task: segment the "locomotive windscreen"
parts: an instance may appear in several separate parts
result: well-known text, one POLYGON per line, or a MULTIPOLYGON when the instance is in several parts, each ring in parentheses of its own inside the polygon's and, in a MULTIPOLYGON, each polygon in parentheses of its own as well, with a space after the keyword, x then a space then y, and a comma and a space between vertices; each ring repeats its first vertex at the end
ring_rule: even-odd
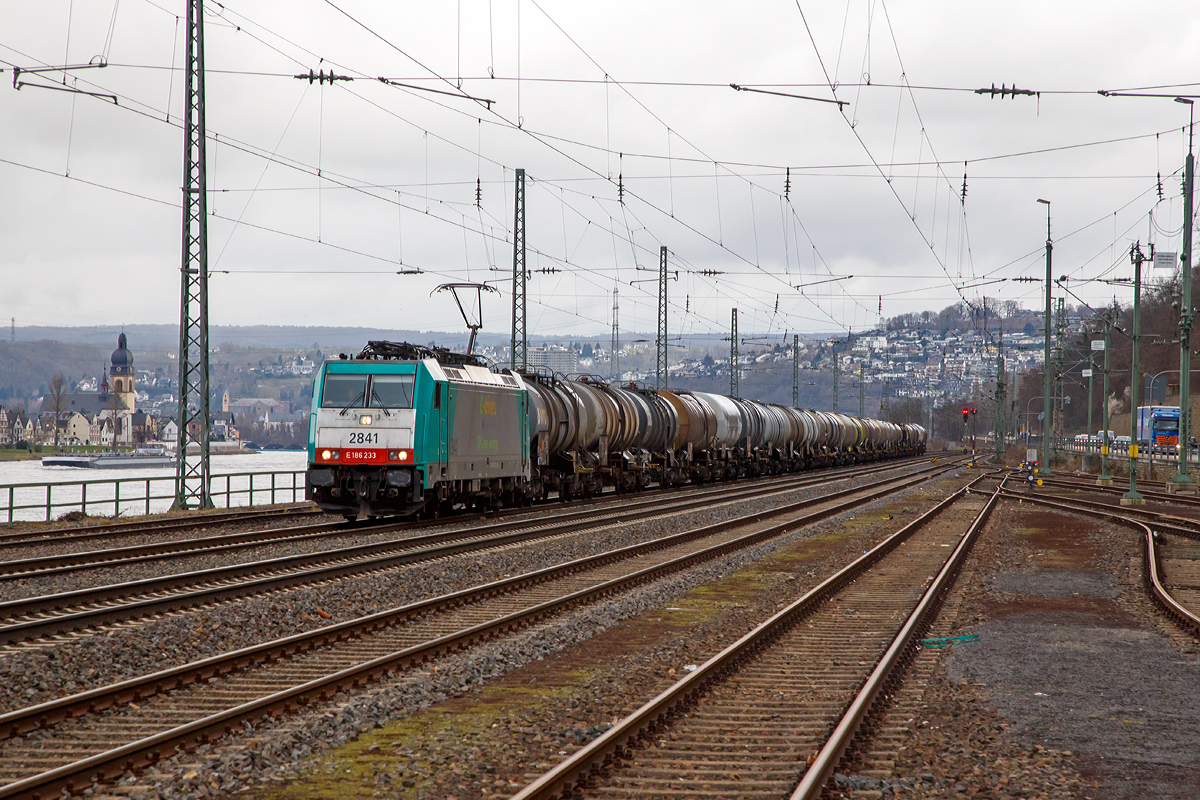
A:
POLYGON ((321 397, 321 407, 328 408, 363 407, 365 404, 367 379, 367 375, 326 374, 321 397))
POLYGON ((372 386, 370 407, 376 408, 401 409, 413 408, 413 397, 414 375, 373 375, 372 380, 372 386))

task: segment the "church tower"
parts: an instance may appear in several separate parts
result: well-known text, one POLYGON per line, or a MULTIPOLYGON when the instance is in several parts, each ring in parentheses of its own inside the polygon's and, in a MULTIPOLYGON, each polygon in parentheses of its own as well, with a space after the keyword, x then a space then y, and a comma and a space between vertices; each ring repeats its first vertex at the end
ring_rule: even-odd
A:
POLYGON ((127 341, 125 333, 120 333, 118 340, 118 348, 112 352, 111 359, 110 378, 111 392, 119 397, 124 403, 129 412, 134 412, 136 403, 135 386, 134 359, 132 354, 127 348, 127 341))

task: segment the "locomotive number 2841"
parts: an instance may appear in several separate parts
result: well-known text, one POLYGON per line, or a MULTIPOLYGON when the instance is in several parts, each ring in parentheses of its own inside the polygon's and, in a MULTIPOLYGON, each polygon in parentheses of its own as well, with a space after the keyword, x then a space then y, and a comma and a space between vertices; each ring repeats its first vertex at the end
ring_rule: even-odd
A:
POLYGON ((379 432, 374 432, 351 431, 349 434, 348 444, 379 444, 379 432))

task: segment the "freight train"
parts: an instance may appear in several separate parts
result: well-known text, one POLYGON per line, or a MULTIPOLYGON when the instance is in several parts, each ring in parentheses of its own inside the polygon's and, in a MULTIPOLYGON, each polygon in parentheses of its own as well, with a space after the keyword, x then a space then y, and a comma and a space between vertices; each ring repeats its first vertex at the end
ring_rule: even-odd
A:
POLYGON ((306 497, 326 511, 347 517, 423 514, 434 517, 457 507, 487 509, 528 505, 555 492, 562 501, 595 495, 608 487, 619 493, 638 492, 654 484, 664 487, 775 474, 924 453, 927 435, 923 426, 857 418, 839 413, 794 408, 702 392, 652 390, 631 385, 615 387, 594 376, 563 376, 490 368, 478 357, 418 345, 372 341, 358 354, 324 362, 316 379, 310 416, 306 497))

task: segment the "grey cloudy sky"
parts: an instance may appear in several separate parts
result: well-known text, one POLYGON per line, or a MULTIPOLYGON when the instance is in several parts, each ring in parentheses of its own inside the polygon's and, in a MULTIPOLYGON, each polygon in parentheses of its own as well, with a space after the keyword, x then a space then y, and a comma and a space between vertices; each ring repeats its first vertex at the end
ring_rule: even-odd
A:
MULTIPOLYGON (((1181 180, 1188 110, 1170 97, 1200 91, 1200 7, 1195 2, 854 0, 843 3, 506 0, 383 3, 360 0, 231 0, 206 3, 212 324, 365 325, 457 331, 462 323, 450 297, 430 292, 443 281, 498 280, 501 293, 484 299, 485 331, 509 329, 513 169, 527 169, 529 267, 529 326, 531 335, 604 334, 610 329, 613 287, 620 286, 622 330, 653 331, 656 303, 652 278, 661 244, 670 250, 671 329, 685 334, 723 331, 738 306, 742 336, 864 328, 874 323, 880 294, 885 316, 989 296, 1039 308, 1041 285, 1011 279, 1041 274, 1046 211, 1036 198, 1052 200, 1055 270, 1088 302, 1111 300, 1115 289, 1093 279, 1129 276, 1127 250, 1135 238, 1177 251, 1182 223, 1181 180), (988 99, 968 91, 995 83, 1039 90, 1039 96, 988 99), (311 68, 357 79, 323 86, 291 77, 311 68), (844 106, 730 89, 730 84, 846 102, 844 106), (1099 90, 1128 89, 1168 95, 1162 98, 1102 97, 1099 90), (379 76, 448 95, 380 83, 379 76), (490 108, 455 93, 494 100, 490 108)), ((183 3, 178 0, 0 0, 0 267, 3 271, 0 315, 22 325, 167 323, 178 320, 179 284, 183 3), (100 57, 108 67, 69 72, 66 86, 118 96, 117 101, 11 84, 11 68, 86 63, 100 57)), ((21 79, 63 88, 63 72, 21 79)))

